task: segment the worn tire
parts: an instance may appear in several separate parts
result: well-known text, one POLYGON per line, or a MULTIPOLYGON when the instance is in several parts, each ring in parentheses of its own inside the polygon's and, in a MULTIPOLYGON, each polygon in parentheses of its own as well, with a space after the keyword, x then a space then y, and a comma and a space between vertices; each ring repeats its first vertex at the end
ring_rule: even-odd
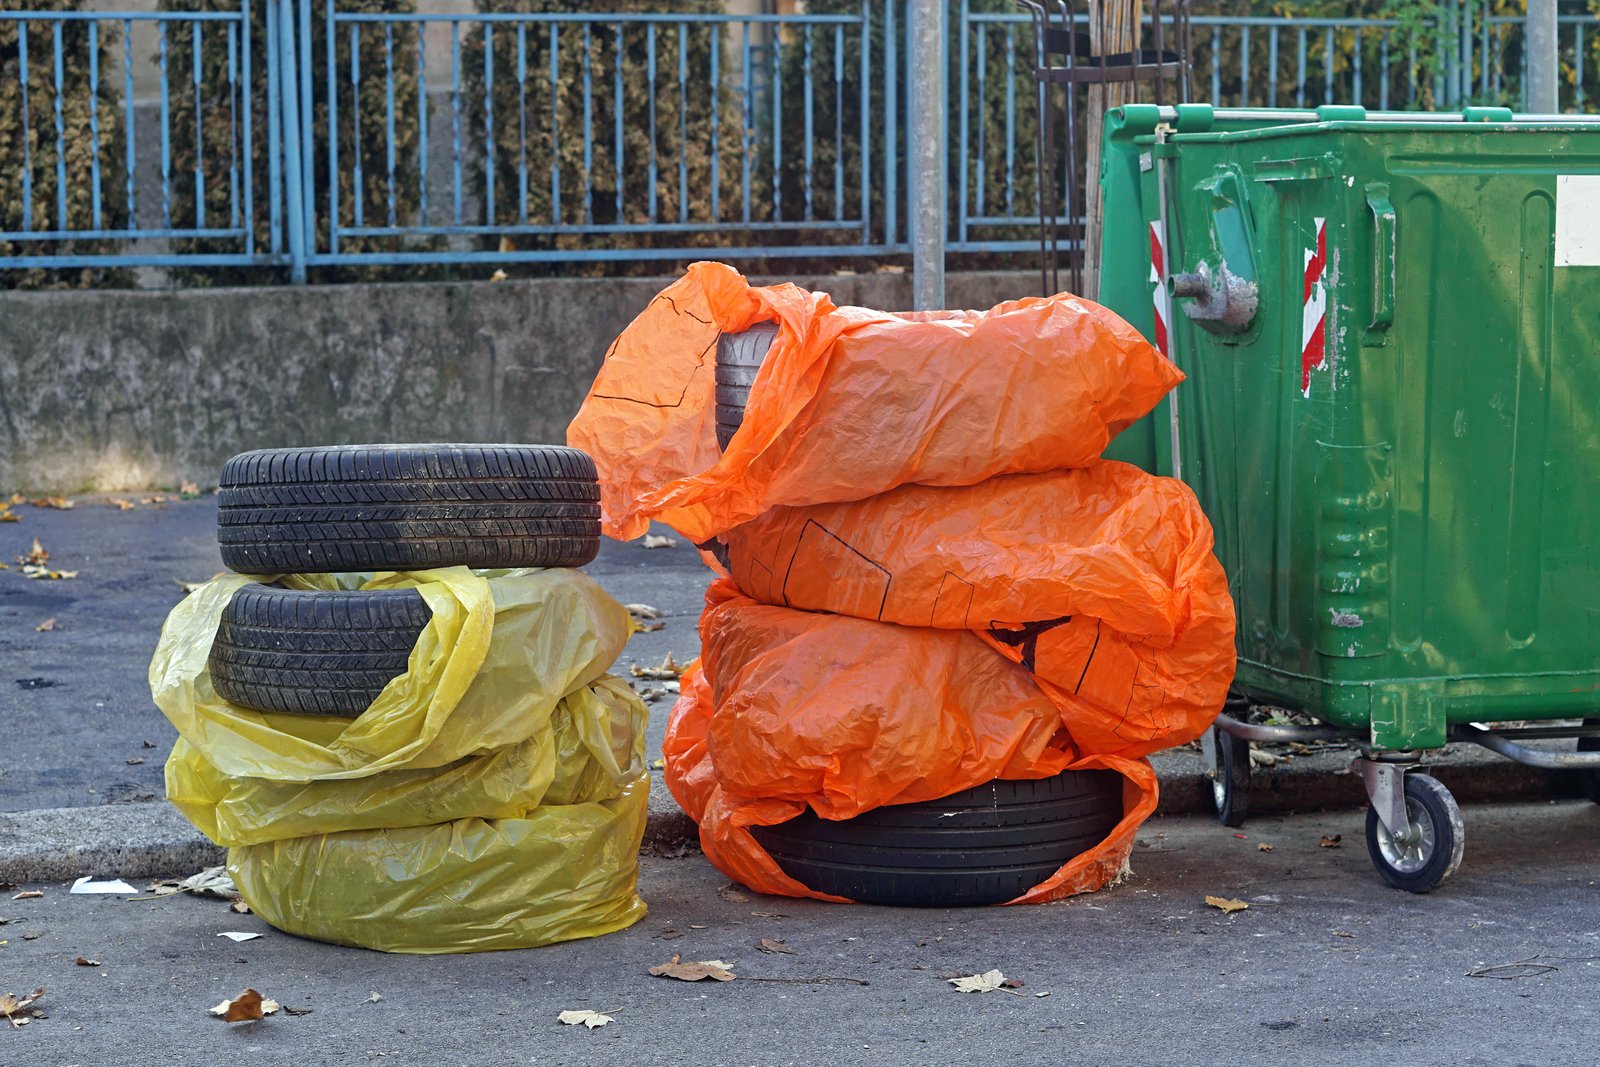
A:
POLYGON ((418 444, 395 444, 316 448, 264 449, 236 455, 225 464, 219 484, 218 536, 224 565, 239 573, 260 574, 409 570, 461 565, 477 568, 583 566, 597 555, 600 536, 599 490, 593 459, 579 450, 554 446, 418 444))
POLYGON ((810 811, 778 826, 750 828, 757 841, 789 876, 814 890, 869 904, 944 907, 990 905, 1014 899, 1055 873, 1066 862, 1103 841, 1123 816, 1123 777, 1114 771, 1068 771, 1051 778, 1028 781, 995 781, 935 801, 880 807, 849 820, 827 821, 810 811))
POLYGON ((757 324, 742 332, 721 334, 718 339, 715 357, 715 375, 716 429, 719 446, 725 449, 742 422, 751 386, 778 332, 778 323, 770 322, 757 324))
POLYGON ((226 607, 208 659, 209 676, 218 695, 233 704, 256 711, 352 717, 364 712, 390 680, 407 671, 409 656, 432 612, 416 589, 329 592, 289 590, 270 586, 250 586, 237 592, 226 607))

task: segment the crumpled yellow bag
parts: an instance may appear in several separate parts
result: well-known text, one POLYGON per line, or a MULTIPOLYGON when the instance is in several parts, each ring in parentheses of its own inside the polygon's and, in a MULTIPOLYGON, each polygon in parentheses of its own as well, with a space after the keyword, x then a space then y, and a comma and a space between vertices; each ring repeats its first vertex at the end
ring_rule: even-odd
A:
MULTIPOLYGON (((555 707, 546 728, 523 742, 437 768, 397 770, 362 778, 296 782, 225 775, 181 737, 166 764, 166 791, 169 801, 211 840, 228 848, 341 831, 424 826, 466 818, 499 819, 520 817, 542 804, 564 805, 614 799, 644 766, 646 709, 622 680, 607 676, 564 697, 555 707)), ((329 729, 323 719, 297 716, 304 721, 281 724, 283 729, 314 734, 329 729)))
POLYGON ((541 806, 521 818, 487 820, 470 818, 429 826, 355 831, 290 839, 230 850, 228 868, 241 895, 256 913, 279 930, 319 940, 392 952, 434 953, 524 948, 616 932, 642 919, 647 908, 636 892, 637 855, 646 825, 650 780, 642 771, 616 798, 596 802, 541 806))
POLYGON ((196 590, 170 613, 149 668, 152 698, 188 744, 223 774, 297 782, 358 778, 389 770, 433 768, 526 740, 545 728, 559 700, 600 677, 615 662, 633 629, 627 610, 584 573, 569 569, 472 570, 456 567, 425 571, 371 575, 291 575, 278 580, 285 587, 311 589, 417 589, 433 612, 411 655, 407 672, 391 681, 365 713, 351 721, 249 711, 217 697, 205 666, 225 605, 239 588, 262 578, 221 575, 196 590))
POLYGON ((306 590, 416 588, 433 611, 402 674, 356 719, 262 713, 233 706, 216 695, 205 665, 224 607, 239 587, 262 579, 228 574, 208 582, 172 610, 149 669, 153 698, 181 734, 166 765, 169 799, 209 837, 230 847, 230 869, 244 899, 273 926, 302 936, 383 950, 428 953, 529 947, 620 930, 642 917, 646 907, 636 893, 637 855, 647 819, 649 781, 644 759, 646 708, 626 684, 605 674, 633 630, 627 611, 586 575, 563 568, 475 571, 460 567, 399 574, 284 576, 280 584, 306 590))

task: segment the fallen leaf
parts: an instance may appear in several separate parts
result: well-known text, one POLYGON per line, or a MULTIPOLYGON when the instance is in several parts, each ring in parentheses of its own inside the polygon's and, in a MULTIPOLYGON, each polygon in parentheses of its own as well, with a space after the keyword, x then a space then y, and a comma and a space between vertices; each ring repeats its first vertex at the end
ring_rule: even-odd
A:
POLYGON ((1051 991, 1042 991, 1034 994, 1034 998, 1045 998, 1051 996, 1051 991))
POLYGON ((557 1017, 559 1023, 567 1025, 576 1025, 581 1024, 589 1029, 599 1028, 615 1021, 612 1015, 587 1009, 561 1011, 557 1017))
POLYGON ((179 493, 182 498, 187 499, 192 499, 202 495, 199 487, 193 482, 182 482, 179 488, 179 493))
POLYGON ((650 967, 648 971, 652 976, 666 977, 688 982, 700 981, 708 978, 720 982, 731 981, 735 979, 731 964, 717 960, 682 963, 680 955, 675 954, 669 962, 650 967))
POLYGON ((31 1016, 22 1014, 46 993, 45 987, 39 987, 32 993, 20 997, 10 994, 0 994, 0 1016, 4 1016, 15 1028, 26 1024, 31 1016))
POLYGON ((109 502, 111 506, 115 507, 122 511, 134 510, 136 506, 135 502, 117 498, 112 498, 109 502))
POLYGON ((140 502, 147 505, 163 505, 170 500, 175 498, 159 495, 152 496, 141 498, 140 502))
POLYGON ((383 997, 377 992, 371 992, 368 998, 363 1003, 377 1003, 382 1001, 383 997))
POLYGON ((27 565, 43 566, 48 560, 50 553, 43 547, 39 538, 35 535, 31 550, 24 556, 14 557, 17 562, 27 565))
POLYGON ((101 966, 100 961, 88 959, 80 955, 76 958, 75 962, 77 966, 86 967, 97 967, 101 966))
POLYGON ((668 940, 672 940, 677 939, 683 936, 683 932, 671 927, 664 929, 656 935, 659 939, 668 940))
POLYGON ((1320 847, 1325 848, 1337 848, 1341 847, 1342 839, 1342 834, 1325 835, 1321 836, 1319 843, 1320 847))
POLYGON ((988 992, 1002 989, 1006 980, 1005 976, 999 969, 993 969, 983 973, 945 979, 959 991, 966 992, 988 992))
POLYGON ((63 510, 70 510, 75 507, 75 503, 61 496, 51 496, 46 498, 35 499, 28 501, 32 506, 40 508, 49 508, 63 510))
POLYGON ((1259 852, 1271 852, 1275 849, 1272 844, 1265 842, 1260 842, 1257 847, 1259 852))
POLYGON ((1006 977, 1001 984, 1004 989, 1013 989, 1022 988, 1025 984, 1023 979, 1012 977, 1006 977))
POLYGON ((30 941, 37 940, 40 936, 40 934, 36 932, 30 932, 22 935, 24 941, 30 941))
POLYGON ((236 898, 230 902, 230 911, 241 914, 251 914, 251 907, 241 898, 236 898))
POLYGON ((646 534, 641 543, 644 549, 674 548, 678 543, 676 539, 670 537, 646 534))
POLYGON ((752 916, 777 920, 781 920, 788 917, 787 913, 769 912, 751 912, 752 916))
POLYGON ((717 892, 719 897, 726 901, 733 903, 746 903, 750 901, 750 896, 731 883, 720 886, 717 892))
POLYGON ((10 504, 6 503, 0 503, 0 522, 21 522, 21 517, 10 510, 10 504))
POLYGON ((142 765, 147 761, 142 757, 134 757, 132 758, 125 759, 125 765, 132 766, 142 765))
POLYGON ((1248 909, 1249 903, 1236 899, 1207 895, 1203 901, 1208 905, 1221 910, 1225 913, 1231 913, 1236 911, 1248 909))
POLYGON ((25 890, 18 893, 11 898, 13 901, 42 898, 44 894, 42 890, 25 890))
POLYGON ((670 652, 658 666, 641 667, 636 665, 630 668, 631 674, 635 677, 651 680, 668 680, 675 681, 686 670, 686 665, 679 665, 670 652))
POLYGON ((50 632, 54 630, 56 626, 56 619, 51 616, 35 627, 36 632, 50 632))
POLYGON ((298 1017, 307 1015, 312 1013, 312 1009, 308 1008, 300 1009, 285 1005, 280 1006, 286 1015, 298 1017))
POLYGON ((651 761, 650 766, 653 769, 664 769, 665 765, 664 759, 656 759, 651 761))
POLYGON ((508 274, 502 269, 498 269, 491 274, 489 280, 492 282, 502 282, 508 279, 508 274))
POLYGON ((1343 930, 1333 930, 1329 933, 1335 937, 1352 939, 1356 936, 1351 932, 1343 930))
POLYGON ((760 951, 771 954, 793 954, 793 949, 786 944, 782 939, 760 938, 757 946, 760 951))
POLYGON ((228 1023, 259 1020, 277 1011, 280 1007, 274 1000, 263 998, 261 994, 252 988, 246 988, 240 995, 230 1000, 225 1000, 209 1010, 209 1013, 228 1023))
POLYGON ((50 569, 41 565, 25 564, 21 568, 21 572, 25 578, 37 580, 55 580, 74 579, 78 577, 79 571, 59 571, 50 569))
POLYGON ((662 615, 662 611, 650 605, 641 603, 631 603, 624 605, 629 613, 637 618, 646 619, 659 619, 662 615))
POLYGON ((227 938, 236 943, 246 942, 260 938, 262 935, 257 932, 223 931, 216 936, 227 938))

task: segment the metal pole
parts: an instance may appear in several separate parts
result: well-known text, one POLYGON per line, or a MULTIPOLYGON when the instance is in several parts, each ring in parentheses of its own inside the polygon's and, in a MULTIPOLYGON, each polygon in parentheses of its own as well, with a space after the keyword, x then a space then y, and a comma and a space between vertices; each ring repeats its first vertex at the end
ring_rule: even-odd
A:
MULTIPOLYGON (((286 193, 286 221, 292 284, 301 285, 306 283, 305 213, 302 180, 300 113, 297 90, 299 84, 295 43, 295 0, 282 0, 281 13, 277 21, 279 32, 277 60, 281 63, 280 90, 281 94, 276 121, 280 124, 285 149, 284 186, 286 193)), ((334 47, 330 36, 328 48, 334 47)), ((329 180, 337 181, 336 175, 329 180)))
POLYGON ((948 118, 945 43, 947 39, 947 0, 910 0, 908 14, 908 47, 907 82, 910 88, 910 113, 908 155, 912 191, 911 218, 913 261, 913 295, 915 310, 939 309, 945 305, 945 240, 948 203, 948 158, 946 146, 948 118))
POLYGON ((1557 0, 1528 0, 1526 30, 1527 66, 1529 82, 1527 98, 1529 113, 1550 115, 1559 113, 1558 90, 1558 65, 1557 0))

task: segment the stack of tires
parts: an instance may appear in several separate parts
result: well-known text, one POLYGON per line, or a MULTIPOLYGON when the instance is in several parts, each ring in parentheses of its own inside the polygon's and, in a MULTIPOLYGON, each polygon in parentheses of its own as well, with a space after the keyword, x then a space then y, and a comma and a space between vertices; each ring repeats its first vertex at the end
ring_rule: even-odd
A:
POLYGON ((443 952, 531 946, 620 930, 645 913, 634 887, 650 786, 644 759, 645 708, 625 683, 607 674, 632 630, 627 611, 578 569, 594 559, 600 543, 598 491, 594 461, 576 448, 514 445, 377 445, 261 450, 228 460, 219 484, 219 542, 228 573, 195 590, 169 617, 150 670, 153 698, 181 735, 167 763, 167 796, 200 830, 229 849, 229 869, 242 896, 260 916, 286 932, 389 951, 443 952))
MULTIPOLYGON (((593 460, 579 450, 552 446, 393 445, 259 450, 235 456, 224 466, 219 484, 219 543, 224 565, 239 574, 262 575, 411 571, 457 566, 477 569, 584 566, 596 558, 600 535, 597 479, 593 460)), ((391 680, 405 671, 412 648, 431 614, 416 589, 324 592, 290 589, 268 584, 240 590, 227 607, 208 662, 217 694, 239 707, 265 712, 354 717, 364 711, 391 680)))

